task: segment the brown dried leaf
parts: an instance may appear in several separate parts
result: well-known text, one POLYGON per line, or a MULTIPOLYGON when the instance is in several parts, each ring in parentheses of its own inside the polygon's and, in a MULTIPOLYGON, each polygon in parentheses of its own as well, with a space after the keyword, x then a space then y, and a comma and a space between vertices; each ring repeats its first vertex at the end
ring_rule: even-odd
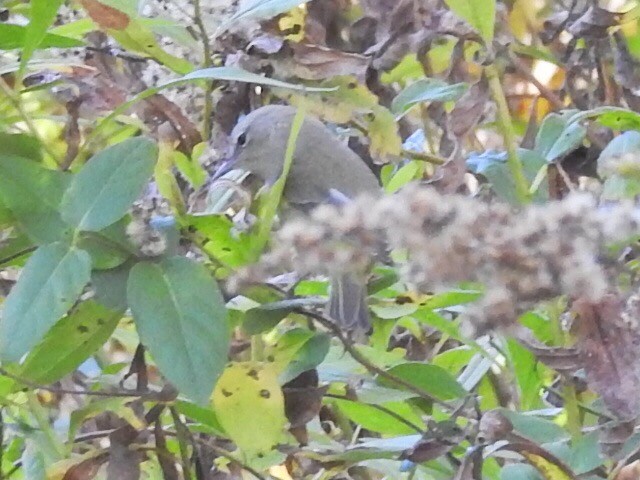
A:
POLYGON ((104 29, 125 30, 128 26, 131 19, 127 14, 117 9, 95 0, 80 0, 80 2, 92 20, 102 28, 104 29))
POLYGON ((363 55, 344 52, 317 45, 297 43, 291 43, 290 46, 293 52, 292 63, 294 75, 302 79, 315 80, 320 80, 338 76, 353 75, 361 81, 365 79, 365 74, 369 66, 370 59, 363 55))
POLYGON ((640 337, 637 324, 640 313, 640 300, 634 295, 625 302, 620 296, 609 294, 596 304, 582 297, 573 303, 573 311, 579 316, 574 323, 578 349, 587 374, 588 385, 601 396, 605 404, 612 414, 621 419, 635 418, 640 412, 640 365, 637 360, 640 356, 640 337))
POLYGON ((92 480, 98 472, 100 468, 109 458, 108 453, 102 452, 101 453, 86 459, 78 463, 67 470, 62 480, 92 480))
POLYGON ((297 377, 286 384, 282 388, 285 400, 285 413, 290 424, 291 428, 302 427, 315 418, 318 414, 322 405, 322 399, 329 386, 318 387, 318 378, 316 370, 310 370, 301 374, 297 377))
POLYGON ((566 31, 577 37, 590 37, 603 38, 608 36, 608 29, 618 24, 623 19, 623 14, 606 10, 596 5, 588 8, 585 13, 572 23, 566 31))
POLYGON ((577 371, 581 366, 581 362, 580 355, 577 349, 573 348, 559 347, 550 347, 540 344, 532 338, 522 339, 521 337, 520 341, 525 348, 535 355, 536 359, 553 369, 559 372, 571 373, 577 371))
POLYGON ((461 139, 469 133, 482 121, 491 105, 486 79, 484 78, 472 85, 458 101, 449 116, 447 123, 447 129, 450 135, 457 139, 461 139))

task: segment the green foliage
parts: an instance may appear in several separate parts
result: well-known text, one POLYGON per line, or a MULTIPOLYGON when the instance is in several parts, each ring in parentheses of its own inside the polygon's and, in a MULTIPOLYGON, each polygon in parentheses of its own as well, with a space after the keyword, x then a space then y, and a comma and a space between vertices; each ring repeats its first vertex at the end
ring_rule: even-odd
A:
POLYGON ((74 178, 64 196, 61 208, 63 219, 81 231, 98 231, 114 223, 126 213, 129 207, 146 186, 153 172, 157 156, 157 147, 152 141, 142 138, 134 138, 110 147, 94 157, 88 163, 74 178))
POLYGON ((26 264, 19 281, 5 301, 2 322, 0 322, 0 357, 5 361, 16 361, 38 342, 61 316, 65 314, 76 301, 89 280, 91 264, 89 255, 85 252, 62 242, 58 242, 38 248, 26 264))
POLYGON ((150 351, 161 370, 167 378, 189 397, 204 404, 209 398, 217 378, 223 370, 226 361, 229 339, 226 310, 222 296, 213 280, 203 266, 181 257, 173 257, 156 264, 143 261, 132 268, 127 285, 127 297, 142 341, 150 351))
MULTIPOLYGON (((633 407, 637 395, 635 311, 615 312, 610 304, 548 292, 527 285, 527 272, 550 259, 527 256, 528 247, 554 233, 542 230, 522 241, 519 225, 509 237, 522 249, 482 249, 481 224, 441 239, 443 224, 473 214, 439 205, 393 205, 411 182, 494 205, 502 201, 518 209, 554 201, 587 184, 607 208, 640 195, 640 143, 636 62, 640 35, 623 23, 636 18, 639 6, 623 14, 577 5, 561 25, 554 24, 555 2, 445 0, 439 9, 424 10, 409 2, 393 2, 249 0, 211 14, 204 2, 193 1, 194 10, 178 14, 171 2, 126 0, 6 1, 0 9, 0 284, 3 297, 0 324, 0 478, 95 478, 103 468, 108 478, 200 478, 204 466, 216 477, 296 478, 527 479, 617 478, 640 440, 623 429, 632 423, 620 413, 633 407), (391 238, 370 258, 367 305, 373 318, 371 332, 341 331, 324 312, 330 281, 296 257, 300 271, 289 272, 259 260, 285 240, 275 232, 291 218, 281 206, 304 116, 316 116, 359 154, 380 178, 390 223, 425 229, 413 242, 440 239, 449 255, 471 255, 466 248, 490 252, 477 264, 488 271, 486 284, 463 283, 478 277, 464 264, 454 281, 406 276, 416 261, 391 238), (227 155, 226 135, 239 115, 268 102, 298 106, 280 176, 256 187, 252 175, 242 177, 242 193, 225 193, 215 214, 196 205, 207 195, 215 157, 227 155), (469 319, 508 304, 491 280, 509 271, 507 294, 526 289, 525 303, 489 316, 489 325, 469 325, 469 319), (443 218, 419 217, 424 207, 443 218), (563 41, 546 38, 557 27, 563 41)), ((637 289, 637 244, 620 241, 611 258, 598 257, 594 267, 607 266, 608 289, 632 307, 637 289)), ((296 255, 318 255, 321 263, 337 263, 323 248, 335 232, 302 231, 296 255)), ((348 208, 343 217, 326 219, 349 243, 372 219, 350 217, 348 208)), ((418 250, 427 261, 446 270, 459 259, 418 250)), ((375 238, 358 243, 354 257, 372 247, 375 238)), ((333 252, 348 267, 354 256, 333 252)), ((578 229, 572 245, 587 242, 578 229)))

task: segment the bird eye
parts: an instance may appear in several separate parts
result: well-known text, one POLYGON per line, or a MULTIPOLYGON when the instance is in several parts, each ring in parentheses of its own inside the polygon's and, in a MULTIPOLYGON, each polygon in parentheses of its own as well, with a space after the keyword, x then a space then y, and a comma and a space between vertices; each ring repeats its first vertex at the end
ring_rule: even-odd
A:
POLYGON ((245 145, 247 140, 246 135, 247 134, 243 133, 238 136, 237 143, 239 146, 243 146, 245 145))

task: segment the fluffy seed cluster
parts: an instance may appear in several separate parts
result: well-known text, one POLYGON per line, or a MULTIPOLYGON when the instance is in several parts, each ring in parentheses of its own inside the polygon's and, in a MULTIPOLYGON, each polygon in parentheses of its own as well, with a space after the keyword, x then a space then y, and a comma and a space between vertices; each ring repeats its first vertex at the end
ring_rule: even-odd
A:
POLYGON ((465 313, 470 324, 479 331, 512 325, 519 314, 539 302, 564 294, 574 297, 601 298, 609 288, 615 262, 606 255, 606 246, 639 233, 640 210, 625 204, 598 206, 593 198, 585 194, 573 194, 561 201, 527 208, 517 212, 505 204, 490 204, 468 197, 442 195, 430 188, 413 186, 394 195, 381 198, 363 197, 343 207, 321 206, 309 216, 286 223, 279 233, 277 246, 252 273, 262 278, 279 270, 292 269, 304 274, 362 269, 385 250, 392 250, 405 280, 416 290, 430 292, 464 281, 478 281, 486 287, 486 295, 465 313))

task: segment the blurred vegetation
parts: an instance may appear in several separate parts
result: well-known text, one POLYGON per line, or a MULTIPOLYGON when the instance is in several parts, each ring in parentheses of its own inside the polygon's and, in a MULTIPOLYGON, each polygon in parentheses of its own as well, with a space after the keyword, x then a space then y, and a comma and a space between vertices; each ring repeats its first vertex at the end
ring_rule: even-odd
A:
POLYGON ((242 0, 4 0, 0 5, 0 279, 3 299, 0 329, 0 480, 11 479, 410 479, 640 479, 640 437, 635 430, 640 407, 640 347, 637 238, 621 240, 606 230, 637 231, 635 202, 640 190, 640 4, 635 0, 242 0), (323 121, 374 170, 388 196, 419 182, 452 212, 488 214, 487 226, 443 238, 440 263, 455 265, 472 254, 501 257, 501 270, 478 271, 438 289, 422 288, 405 277, 408 252, 398 248, 378 257, 368 286, 374 328, 365 342, 356 342, 322 313, 329 286, 322 272, 278 272, 279 276, 239 283, 267 251, 276 251, 277 209, 283 185, 266 192, 248 178, 236 179, 231 201, 211 195, 211 175, 231 149, 229 134, 241 115, 273 102, 294 105, 323 121), (542 266, 559 288, 524 297, 522 283, 542 266), (509 274, 502 293, 511 300, 491 303, 495 277, 509 274), (486 248, 493 216, 507 219, 496 224, 498 252, 486 248), (539 218, 537 211, 556 220, 529 224, 527 245, 517 226, 539 218), (584 294, 599 277, 606 277, 606 296, 584 294), (580 191, 591 197, 590 212, 571 208, 580 191), (608 250, 593 252, 582 242, 594 238, 608 250), (458 255, 445 247, 454 240, 470 249, 458 255), (487 324, 466 324, 480 315, 487 324), (499 316, 506 303, 511 315, 499 316))

